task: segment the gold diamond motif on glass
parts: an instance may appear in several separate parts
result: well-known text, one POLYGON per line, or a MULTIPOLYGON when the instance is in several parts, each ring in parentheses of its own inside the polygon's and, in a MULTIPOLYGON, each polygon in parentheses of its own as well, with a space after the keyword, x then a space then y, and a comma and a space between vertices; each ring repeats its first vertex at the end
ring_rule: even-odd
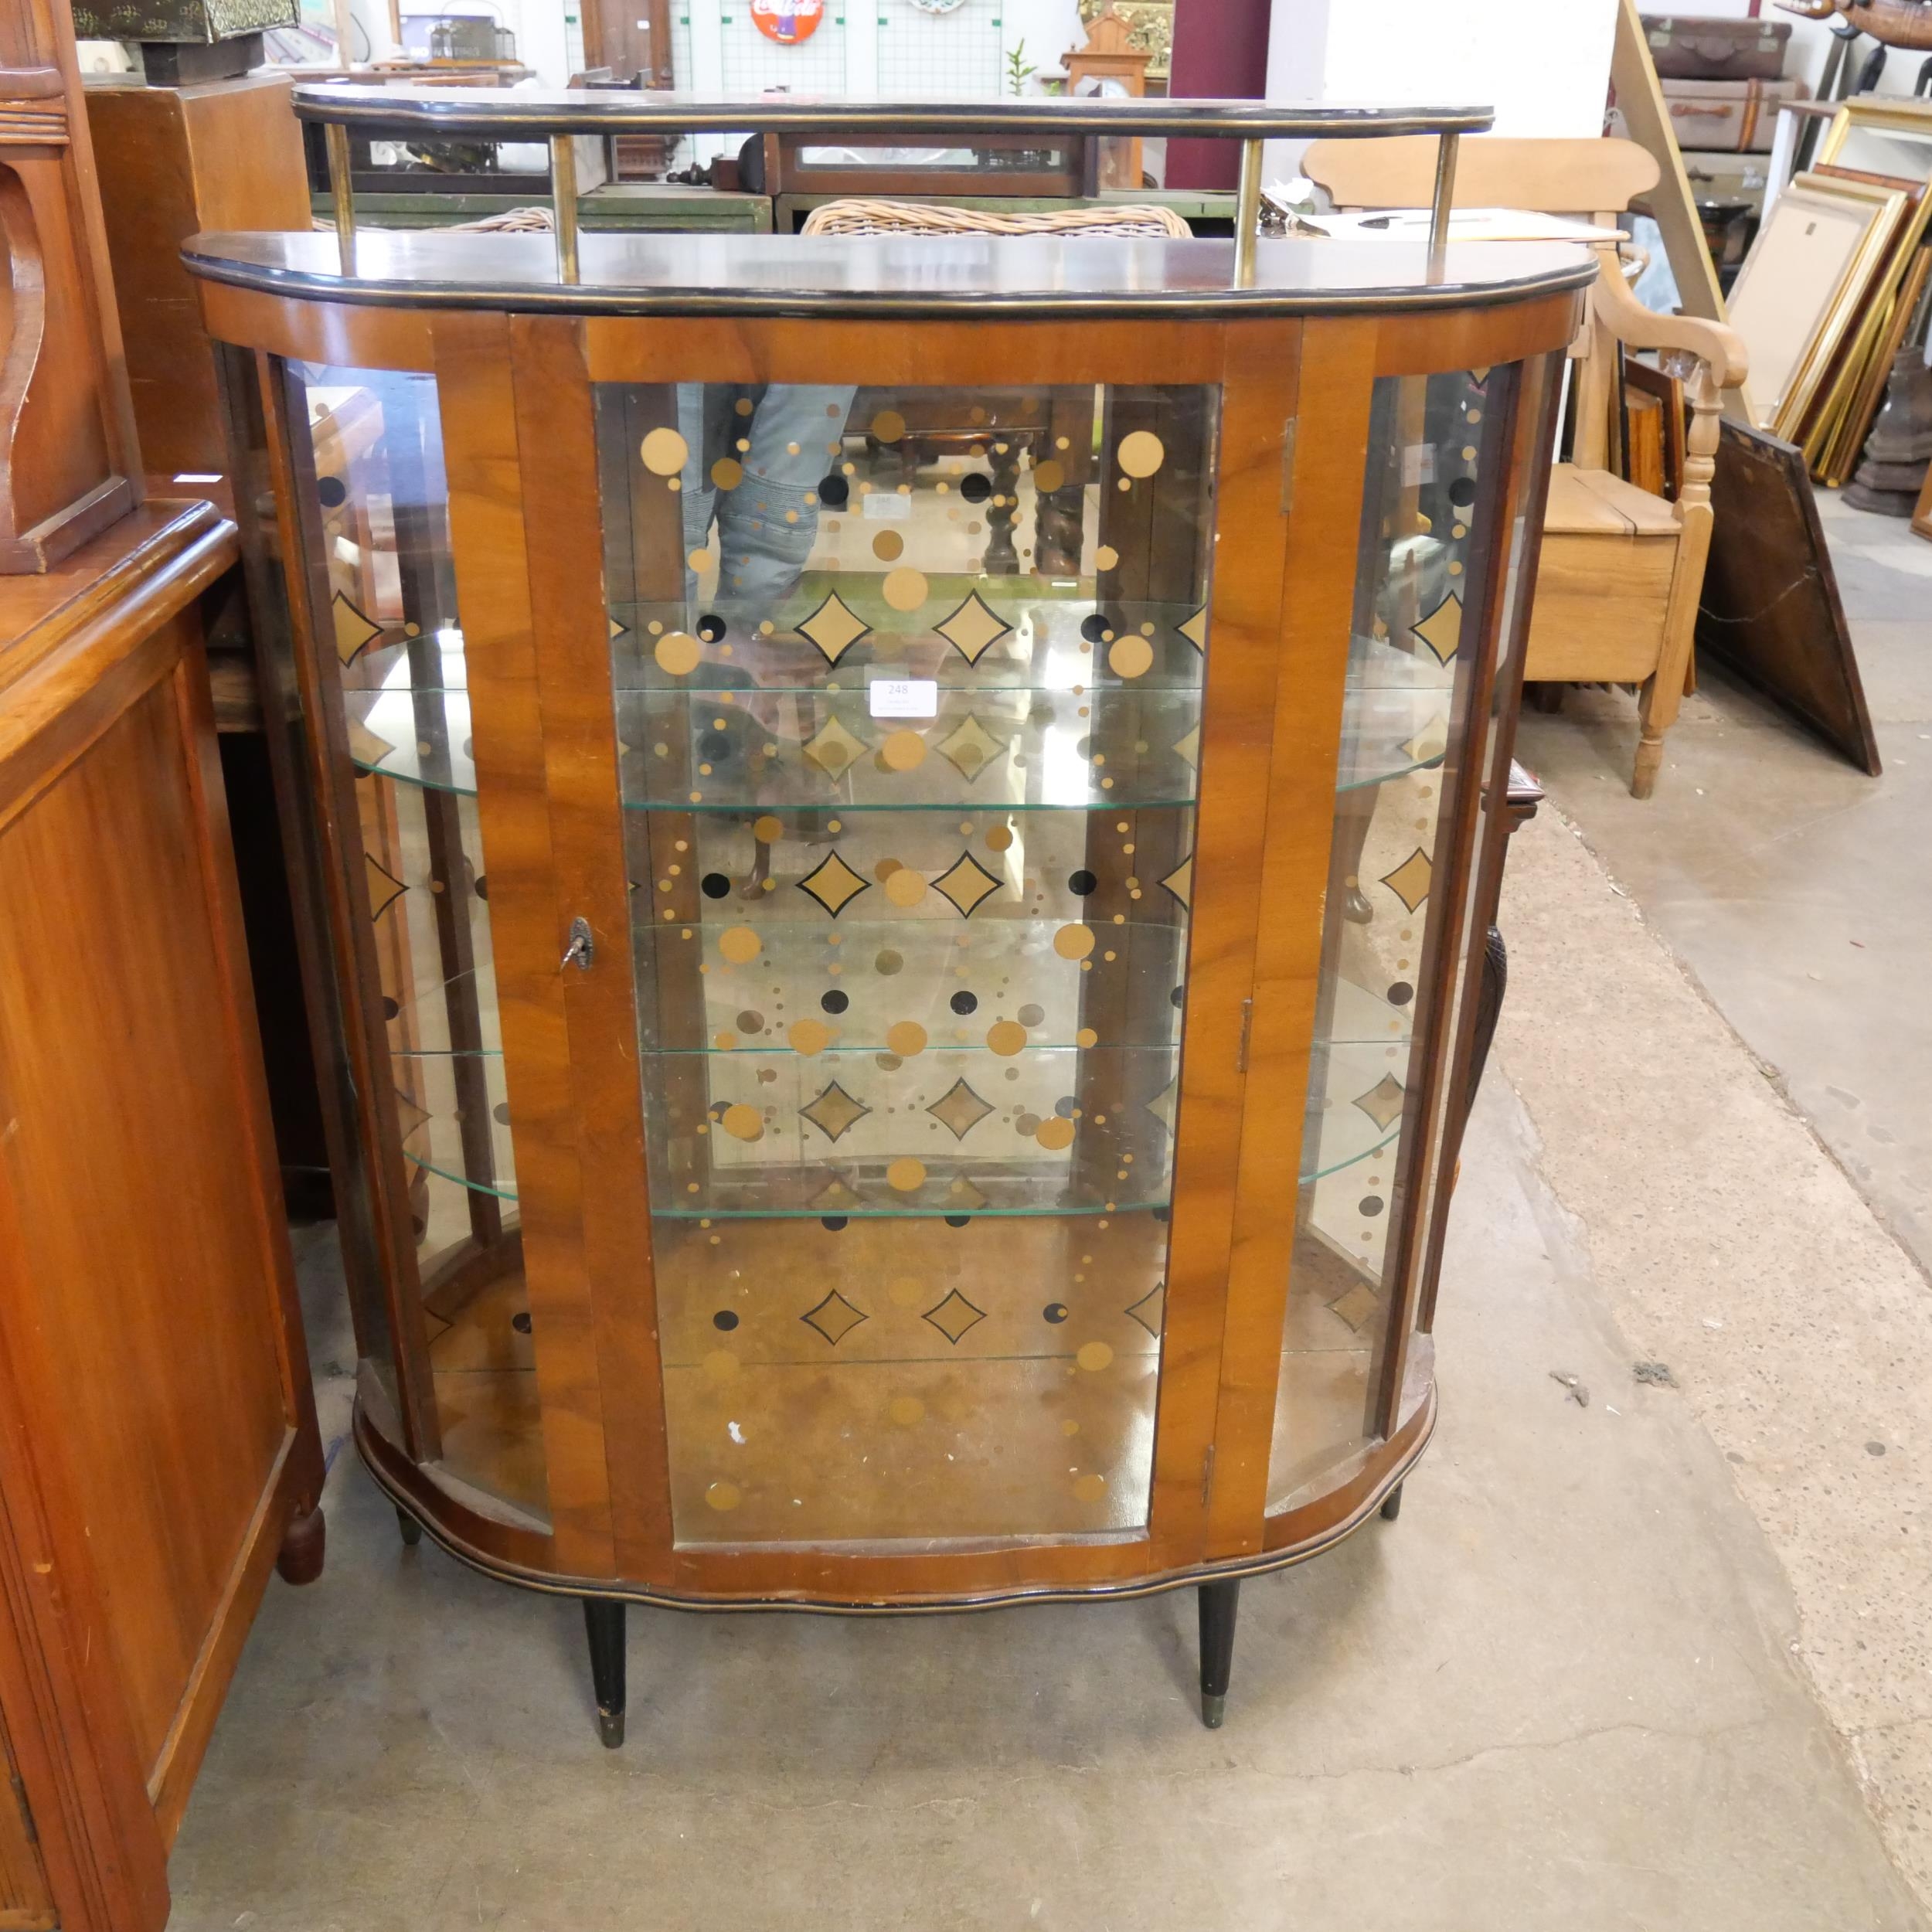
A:
POLYGON ((372 923, 379 920, 408 888, 391 874, 374 858, 365 854, 365 878, 369 898, 372 923))
POLYGON ((1386 1074, 1372 1087, 1356 1098, 1352 1104, 1371 1118, 1379 1129, 1386 1132, 1401 1116, 1406 1097, 1406 1088, 1390 1074, 1386 1074))
POLYGON ((957 1179, 949 1185, 947 1204, 948 1209, 961 1211, 975 1210, 986 1206, 988 1199, 970 1180, 957 1179))
POLYGON ((975 664, 984 652, 1011 632, 1012 628, 985 603, 979 594, 975 590, 954 611, 934 627, 970 664, 975 664))
POLYGON ((835 1289, 799 1318, 835 1347, 850 1331, 869 1318, 865 1313, 845 1298, 839 1291, 835 1289))
POLYGON ((821 768, 834 782, 840 779, 851 767, 866 753, 869 747, 835 715, 801 747, 804 756, 821 768))
POLYGON ((835 919, 852 900, 870 888, 869 883, 852 869, 835 849, 812 872, 798 882, 798 889, 812 898, 835 919))
POLYGON ((1200 651, 1205 652, 1207 623, 1207 608, 1204 604, 1201 609, 1176 627, 1179 634, 1200 651))
POLYGON ((1376 1315, 1381 1305, 1376 1296, 1366 1283, 1358 1281, 1328 1307, 1352 1331, 1358 1332, 1376 1315))
POLYGON ((956 1140, 962 1140, 968 1131, 996 1110, 975 1092, 962 1077, 940 1099, 924 1110, 952 1132, 956 1140))
POLYGON ((823 603, 797 627, 799 632, 820 651, 828 664, 835 665, 844 652, 869 633, 870 628, 835 592, 828 594, 823 603))
POLYGON ((1128 1308, 1124 1312, 1141 1325, 1151 1336, 1158 1341, 1160 1338, 1164 1316, 1165 1283, 1158 1283, 1141 1299, 1128 1308))
POLYGON ((396 1089, 395 1097, 400 1138, 405 1141, 428 1124, 432 1117, 428 1111, 400 1089, 396 1089))
POLYGON ((1460 596, 1452 592, 1427 617, 1412 628, 1413 634, 1431 651, 1439 662, 1446 665, 1456 656, 1460 644, 1463 607, 1460 596))
POLYGON ((871 887, 869 882, 854 872, 835 849, 812 872, 798 882, 798 888, 818 903, 835 919, 852 900, 871 887))
POLYGON ((967 1332, 986 1318, 985 1311, 971 1302, 955 1288, 936 1306, 925 1312, 922 1318, 941 1332, 955 1347, 967 1332))
POLYGON ((373 731, 359 719, 350 719, 348 733, 352 760, 359 767, 373 770, 396 750, 396 746, 373 731))
POLYGON ((852 1097, 835 1080, 800 1111, 801 1116, 826 1135, 828 1141, 834 1143, 872 1111, 852 1097))
POLYGON ((1439 713, 1400 748, 1404 755, 1419 765, 1439 760, 1445 754, 1449 724, 1445 713, 1439 713))
POLYGON ((1192 855, 1159 882, 1185 908, 1191 906, 1192 871, 1192 855))
POLYGON ((1173 751, 1192 770, 1199 770, 1200 728, 1197 726, 1192 729, 1171 747, 1173 751))
POLYGON ((1173 1131, 1175 1112, 1178 1102, 1178 1078, 1173 1080, 1154 1098, 1145 1104, 1145 1111, 1161 1121, 1171 1134, 1173 1131))
POLYGON ((962 853, 958 860, 943 875, 931 882, 931 888, 951 902, 963 917, 969 917, 986 897, 998 889, 1000 882, 968 853, 962 853))
POLYGON ((810 1203, 814 1209, 822 1213, 839 1213, 858 1205, 859 1196, 842 1179, 835 1177, 810 1203))
POLYGON ((1432 881, 1433 866, 1427 855, 1418 846, 1403 862, 1381 879, 1395 894, 1412 914, 1428 896, 1432 881))
POLYGON ((332 596, 332 614, 334 641, 339 662, 345 667, 385 634, 383 627, 372 621, 339 590, 332 596))
POLYGON ((1007 743, 988 733, 975 716, 969 714, 964 722, 935 748, 970 782, 979 777, 988 764, 1008 749, 1007 743))

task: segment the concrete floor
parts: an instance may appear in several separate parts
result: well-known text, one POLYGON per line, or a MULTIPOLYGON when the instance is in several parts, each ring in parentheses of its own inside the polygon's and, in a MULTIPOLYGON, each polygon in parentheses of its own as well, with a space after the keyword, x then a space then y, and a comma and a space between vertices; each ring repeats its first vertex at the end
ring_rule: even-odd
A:
MULTIPOLYGON (((427 1545, 412 1553, 345 1449, 331 1476, 329 1567, 311 1590, 272 1587, 190 1808, 171 1868, 180 1932, 454 1932, 454 1927, 699 1929, 1376 1927, 1377 1931, 1925 1928, 1932 1885, 1932 1676, 1927 1676, 1927 1447, 1932 1443, 1932 1292, 1887 1225, 1910 1236, 1932 1111, 1903 963, 1932 905, 1910 814, 1932 782, 1932 749, 1915 753, 1932 678, 1913 658, 1923 573, 1855 556, 1862 648, 1891 769, 1879 784, 1835 767, 1748 701, 1713 685, 1677 733, 1656 802, 1634 808, 1616 792, 1631 741, 1627 704, 1532 721, 1527 749, 1584 836, 1549 811, 1518 838, 1508 906, 1512 991, 1459 1185, 1438 1325, 1444 1419, 1402 1515, 1301 1569, 1247 1586, 1228 1726, 1209 1734, 1196 1717, 1192 1598, 896 1623, 631 1613, 631 1742, 614 1754, 596 1744, 577 1609, 485 1582, 427 1545), (1639 1386, 1637 1359, 1668 1362, 1677 1387, 1639 1386), (1867 941, 1848 964, 1828 941, 1867 941)), ((346 1416, 337 1299, 325 1240, 305 1250, 328 1431, 346 1416)), ((1900 536, 1846 527, 1840 554, 1900 536)))

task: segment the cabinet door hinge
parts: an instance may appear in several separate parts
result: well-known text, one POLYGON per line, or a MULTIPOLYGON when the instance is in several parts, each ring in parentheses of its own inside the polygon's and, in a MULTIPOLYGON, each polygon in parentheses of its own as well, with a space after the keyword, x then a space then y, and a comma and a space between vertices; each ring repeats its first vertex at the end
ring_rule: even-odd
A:
POLYGON ((1239 1073, 1246 1074, 1249 1070, 1250 1050, 1254 1002, 1251 997, 1243 1000, 1236 1070, 1239 1073))
POLYGON ((1204 1509, 1209 1505, 1217 1446, 1210 1443, 1204 1453, 1201 1495, 1202 1504, 1204 1509))
POLYGON ((1282 450, 1282 462, 1280 497, 1280 512, 1284 518, 1291 515, 1294 488, 1294 475, 1299 418, 1290 416, 1284 423, 1282 450))

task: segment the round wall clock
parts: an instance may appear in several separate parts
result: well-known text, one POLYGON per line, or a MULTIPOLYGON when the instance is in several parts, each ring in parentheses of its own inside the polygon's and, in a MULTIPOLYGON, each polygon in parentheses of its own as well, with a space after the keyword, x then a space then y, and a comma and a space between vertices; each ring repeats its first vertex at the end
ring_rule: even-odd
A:
POLYGON ((964 4, 964 0, 911 0, 911 4, 920 12, 930 15, 940 15, 951 13, 964 4))
POLYGON ((773 40, 784 45, 798 44, 810 38, 818 28, 824 15, 825 0, 752 0, 752 15, 760 31, 773 40))

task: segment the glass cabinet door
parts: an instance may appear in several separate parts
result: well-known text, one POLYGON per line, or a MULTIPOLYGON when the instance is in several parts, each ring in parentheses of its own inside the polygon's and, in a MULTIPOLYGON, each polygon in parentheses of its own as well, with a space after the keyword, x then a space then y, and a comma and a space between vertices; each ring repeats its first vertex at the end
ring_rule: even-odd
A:
POLYGON ((626 844, 674 1532, 680 1545, 934 1542, 1140 1536, 1148 1524, 1192 886, 1218 401, 1212 387, 900 388, 599 384, 596 396, 607 597, 626 844))
POLYGON ((1454 873, 1464 787, 1479 765, 1487 718, 1476 713, 1509 453, 1506 437, 1518 371, 1504 368, 1379 379, 1375 386, 1345 697, 1314 1043, 1268 1490, 1271 1514, 1334 1489, 1393 1420, 1383 1382, 1418 1206, 1434 1199, 1423 1168, 1425 1121, 1442 1113, 1430 1074, 1440 1070, 1445 1031, 1432 988, 1464 910, 1436 886, 1454 873))

